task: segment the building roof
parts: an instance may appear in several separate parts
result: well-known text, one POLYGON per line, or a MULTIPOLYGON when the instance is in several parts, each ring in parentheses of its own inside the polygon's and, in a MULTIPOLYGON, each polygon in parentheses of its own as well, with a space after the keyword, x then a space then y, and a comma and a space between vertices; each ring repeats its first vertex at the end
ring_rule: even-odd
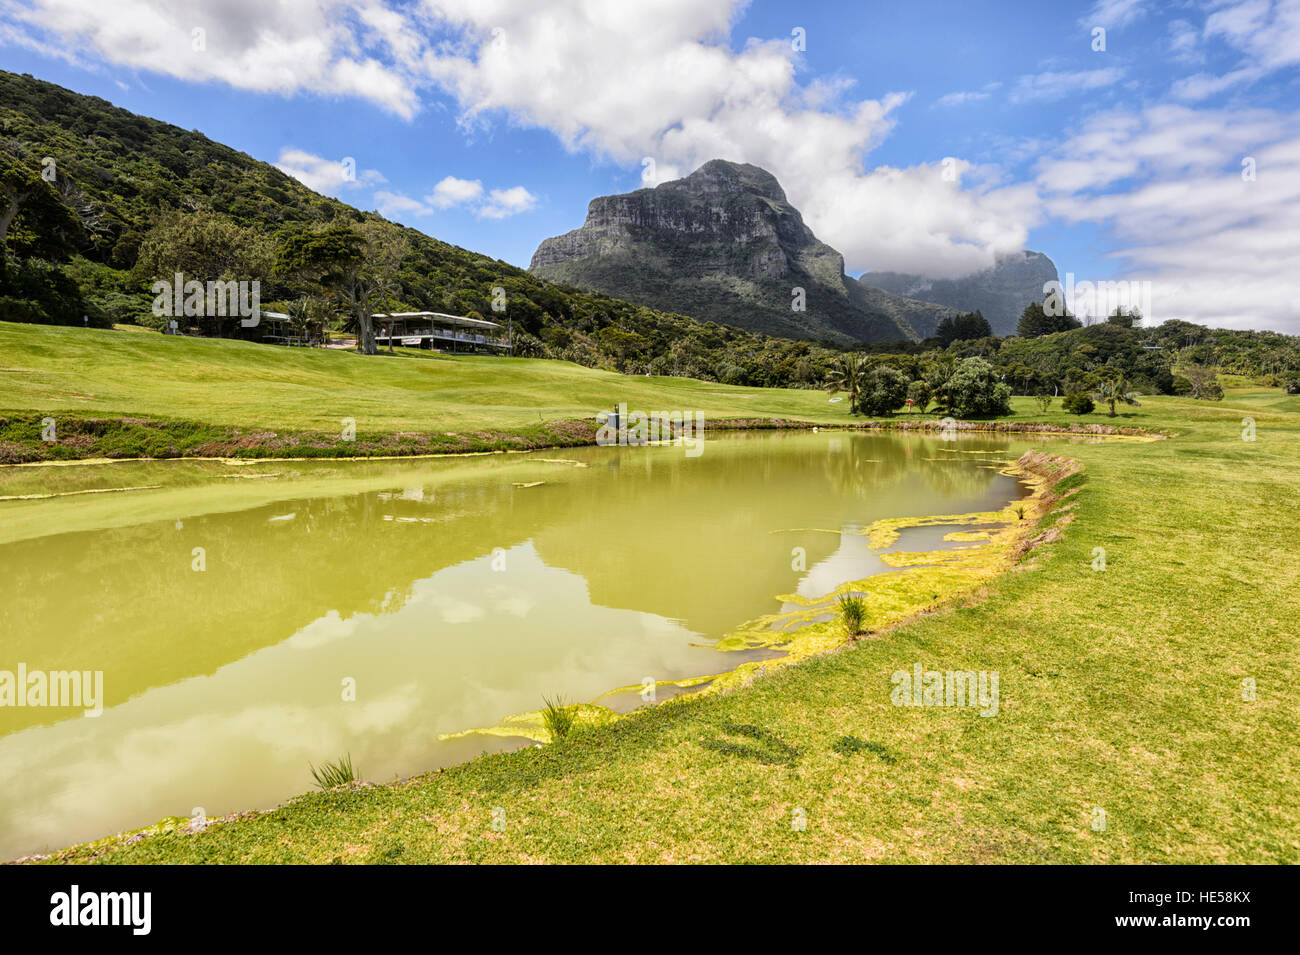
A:
POLYGON ((498 323, 485 320, 428 311, 417 311, 415 312, 387 313, 376 313, 372 315, 372 319, 386 320, 437 319, 443 322, 466 327, 489 328, 501 328, 502 326, 498 323))

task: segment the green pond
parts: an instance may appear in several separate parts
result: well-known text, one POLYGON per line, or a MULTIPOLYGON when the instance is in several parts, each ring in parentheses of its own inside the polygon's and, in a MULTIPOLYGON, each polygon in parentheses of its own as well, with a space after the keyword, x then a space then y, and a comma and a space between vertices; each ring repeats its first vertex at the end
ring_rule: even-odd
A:
MULTIPOLYGON (((846 581, 889 570, 856 530, 878 519, 994 510, 1023 494, 1022 485, 995 467, 1028 445, 994 437, 945 441, 932 437, 823 431, 745 433, 709 439, 694 458, 679 447, 602 448, 431 459, 346 462, 150 462, 0 469, 0 671, 100 671, 103 712, 94 717, 73 706, 0 705, 0 859, 44 851, 202 810, 207 817, 277 804, 314 786, 309 766, 350 754, 362 778, 382 782, 531 742, 479 734, 439 740, 540 706, 544 695, 585 703, 619 687, 719 673, 779 650, 719 651, 712 645, 740 624, 781 609, 780 595, 822 596, 846 581)), ((915 551, 945 547, 948 526, 907 529, 892 549, 915 551)), ((601 700, 617 712, 643 705, 636 691, 601 700)), ((680 689, 660 686, 659 701, 680 689)))

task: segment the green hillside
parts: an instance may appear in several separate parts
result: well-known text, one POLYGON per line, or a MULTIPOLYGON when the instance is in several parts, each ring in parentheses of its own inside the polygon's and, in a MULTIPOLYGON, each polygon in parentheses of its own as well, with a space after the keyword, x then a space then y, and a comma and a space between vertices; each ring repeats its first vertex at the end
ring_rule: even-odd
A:
POLYGON ((316 193, 274 167, 205 137, 28 76, 0 71, 0 201, 30 187, 51 201, 30 214, 20 210, 7 237, 9 268, 0 268, 0 319, 80 325, 83 314, 100 327, 122 322, 162 325, 151 313, 150 283, 173 266, 200 280, 252 276, 261 280, 263 306, 304 296, 326 299, 325 289, 274 269, 277 252, 292 238, 333 224, 370 229, 405 245, 389 307, 481 315, 513 323, 520 354, 637 373, 671 374, 757 385, 808 384, 818 379, 832 352, 816 344, 772 338, 638 306, 604 296, 546 282, 508 264, 438 240, 316 193), (47 236, 69 231, 68 245, 53 255, 47 236), (185 248, 170 247, 175 231, 200 234, 185 248), (40 180, 45 157, 54 159, 55 183, 40 180), (52 228, 59 211, 75 220, 67 230, 52 228), (504 289, 505 311, 492 311, 495 288, 504 289), (58 267, 45 264, 50 259, 71 260, 58 267))

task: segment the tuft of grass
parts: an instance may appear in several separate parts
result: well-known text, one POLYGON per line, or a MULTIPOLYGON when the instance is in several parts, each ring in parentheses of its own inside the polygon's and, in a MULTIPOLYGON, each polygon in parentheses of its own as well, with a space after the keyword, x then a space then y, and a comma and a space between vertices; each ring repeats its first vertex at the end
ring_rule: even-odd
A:
POLYGON ((1025 509, 1024 505, 1019 505, 1015 508, 1018 519, 1022 521, 1025 519, 1025 509))
POLYGON ((573 706, 567 704, 562 696, 558 696, 553 700, 543 697, 544 707, 542 713, 543 723, 553 741, 565 739, 574 731, 576 724, 576 717, 573 706))
POLYGON ((865 601, 861 596, 854 594, 843 594, 838 598, 839 618, 844 631, 850 639, 855 639, 863 632, 867 615, 867 609, 865 601))
POLYGON ((332 763, 327 762, 318 767, 308 764, 319 788, 326 790, 355 781, 357 777, 350 755, 347 754, 336 762, 332 763))

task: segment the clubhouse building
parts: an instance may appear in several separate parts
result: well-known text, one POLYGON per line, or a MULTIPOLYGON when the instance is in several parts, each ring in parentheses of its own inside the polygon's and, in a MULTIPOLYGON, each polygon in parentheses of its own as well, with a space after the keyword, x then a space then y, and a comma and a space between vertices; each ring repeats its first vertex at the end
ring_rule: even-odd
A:
MULTIPOLYGON (((501 324, 486 320, 435 312, 376 313, 372 317, 378 347, 404 346, 458 353, 474 352, 500 354, 510 348, 509 336, 501 324)), ((265 343, 315 348, 329 340, 322 322, 314 321, 304 325, 294 323, 288 314, 262 310, 258 328, 248 330, 265 343)))
POLYGON ((478 352, 497 353, 510 347, 509 339, 498 322, 428 311, 419 312, 379 313, 373 315, 377 345, 388 346, 399 345, 454 352, 478 352))

